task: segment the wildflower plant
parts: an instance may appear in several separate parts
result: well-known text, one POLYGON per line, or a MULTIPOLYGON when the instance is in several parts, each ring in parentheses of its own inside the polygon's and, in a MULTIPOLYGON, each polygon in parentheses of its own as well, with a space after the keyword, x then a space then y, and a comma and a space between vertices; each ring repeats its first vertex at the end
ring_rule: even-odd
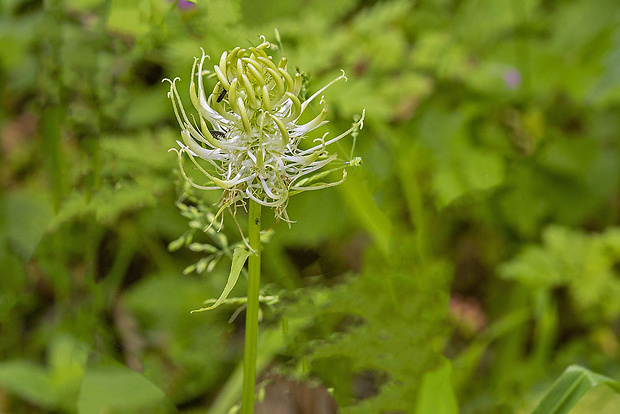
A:
POLYGON ((319 137, 309 138, 310 134, 327 123, 327 104, 321 94, 338 80, 347 80, 344 72, 306 99, 304 77, 299 71, 294 75, 288 74, 285 56, 276 61, 266 51, 274 46, 261 37, 262 43, 255 47, 242 48, 238 47, 222 54, 217 65, 207 68, 209 57, 203 51, 201 57, 194 60, 190 80, 190 97, 197 114, 188 116, 182 104, 177 87, 178 77, 170 81, 170 90, 168 94, 181 129, 181 140, 177 141, 179 148, 170 149, 178 154, 180 173, 192 187, 202 190, 223 190, 217 214, 211 216, 206 231, 211 229, 212 224, 225 209, 241 205, 249 210, 248 239, 237 245, 232 256, 232 264, 227 284, 219 299, 207 301, 210 306, 198 310, 210 310, 224 303, 248 260, 248 286, 246 320, 243 390, 241 412, 245 414, 253 412, 256 371, 257 340, 260 288, 261 207, 272 208, 277 219, 291 222, 286 211, 289 197, 300 192, 331 187, 342 183, 346 178, 346 167, 360 165, 361 159, 350 156, 348 161, 339 159, 337 152, 332 152, 332 146, 351 134, 354 140, 363 126, 364 112, 355 121, 349 129, 334 137, 326 133, 319 137), (192 165, 204 178, 200 183, 189 176, 184 167, 184 157, 188 158, 192 165), (312 119, 302 123, 301 119, 316 99, 321 107, 312 119), (322 181, 328 174, 336 169, 341 171, 341 178, 334 181, 322 181), (210 90, 207 85, 210 80, 214 84, 210 90))

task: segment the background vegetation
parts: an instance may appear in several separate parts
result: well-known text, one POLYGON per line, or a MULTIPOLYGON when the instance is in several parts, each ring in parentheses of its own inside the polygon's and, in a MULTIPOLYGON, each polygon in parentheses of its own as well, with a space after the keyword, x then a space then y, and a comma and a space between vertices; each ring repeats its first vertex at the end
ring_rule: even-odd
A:
MULTIPOLYGON (((419 412, 501 413, 530 412, 560 373, 574 363, 620 379, 620 11, 613 0, 553 0, 287 1, 204 0, 194 6, 157 0, 4 0, 0 5, 0 182, 0 413, 67 413, 136 412, 226 413, 239 399, 244 314, 234 305, 198 315, 188 313, 222 291, 230 264, 225 248, 211 272, 183 272, 206 255, 194 243, 228 244, 239 240, 236 224, 228 218, 220 235, 202 233, 204 213, 219 197, 214 193, 187 193, 176 173, 176 156, 166 152, 180 136, 162 78, 181 76, 181 90, 187 90, 191 64, 202 48, 214 58, 232 47, 257 44, 260 33, 275 43, 274 27, 278 29, 291 67, 309 73, 311 92, 345 69, 350 79, 327 90, 331 133, 348 128, 354 115, 366 109, 367 118, 354 152, 365 160, 342 187, 291 198, 289 213, 295 225, 278 224, 263 254, 264 293, 280 295, 280 302, 264 308, 259 354, 265 397, 259 412, 334 412, 334 398, 343 413, 419 412), (178 211, 177 200, 196 209, 178 211), (289 404, 289 411, 273 408, 274 403, 289 404)), ((620 397, 598 388, 579 403, 574 412, 619 412, 620 397)), ((243 296, 245 281, 242 277, 232 296, 243 296)))

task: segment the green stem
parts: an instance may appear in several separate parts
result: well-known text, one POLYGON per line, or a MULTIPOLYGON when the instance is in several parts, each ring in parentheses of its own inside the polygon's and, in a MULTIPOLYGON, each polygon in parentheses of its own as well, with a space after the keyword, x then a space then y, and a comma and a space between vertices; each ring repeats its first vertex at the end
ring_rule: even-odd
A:
POLYGON ((253 414, 254 410, 254 402, 256 375, 257 341, 258 331, 258 315, 259 305, 261 246, 260 241, 261 217, 261 206, 253 201, 249 200, 249 242, 251 247, 256 252, 249 256, 248 273, 248 283, 244 359, 244 371, 241 414, 253 414))

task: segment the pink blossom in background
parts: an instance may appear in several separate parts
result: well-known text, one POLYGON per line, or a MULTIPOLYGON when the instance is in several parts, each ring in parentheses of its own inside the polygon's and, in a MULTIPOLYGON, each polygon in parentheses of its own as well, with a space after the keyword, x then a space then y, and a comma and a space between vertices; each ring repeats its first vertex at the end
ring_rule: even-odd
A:
POLYGON ((187 10, 191 9, 195 7, 195 4, 189 1, 183 0, 177 0, 179 1, 173 0, 167 0, 170 2, 176 2, 179 9, 186 10, 187 10))
POLYGON ((521 77, 520 72, 515 68, 511 68, 504 73, 504 77, 503 78, 505 83, 508 88, 512 90, 517 89, 520 85, 522 80, 521 77))

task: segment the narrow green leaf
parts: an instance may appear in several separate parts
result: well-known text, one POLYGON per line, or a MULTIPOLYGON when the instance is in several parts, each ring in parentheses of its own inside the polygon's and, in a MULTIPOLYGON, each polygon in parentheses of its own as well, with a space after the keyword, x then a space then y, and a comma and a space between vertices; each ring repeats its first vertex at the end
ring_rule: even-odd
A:
POLYGON ((251 253, 243 247, 237 247, 233 254, 231 269, 227 283, 222 293, 215 303, 211 306, 192 311, 192 313, 210 310, 214 309, 222 304, 226 299, 236 284, 241 271, 246 261, 251 253))
POLYGON ((535 414, 557 414, 568 413, 584 394, 601 383, 606 384, 620 394, 620 382, 608 377, 593 372, 583 367, 574 365, 568 367, 560 377, 556 381, 532 413, 535 414))

